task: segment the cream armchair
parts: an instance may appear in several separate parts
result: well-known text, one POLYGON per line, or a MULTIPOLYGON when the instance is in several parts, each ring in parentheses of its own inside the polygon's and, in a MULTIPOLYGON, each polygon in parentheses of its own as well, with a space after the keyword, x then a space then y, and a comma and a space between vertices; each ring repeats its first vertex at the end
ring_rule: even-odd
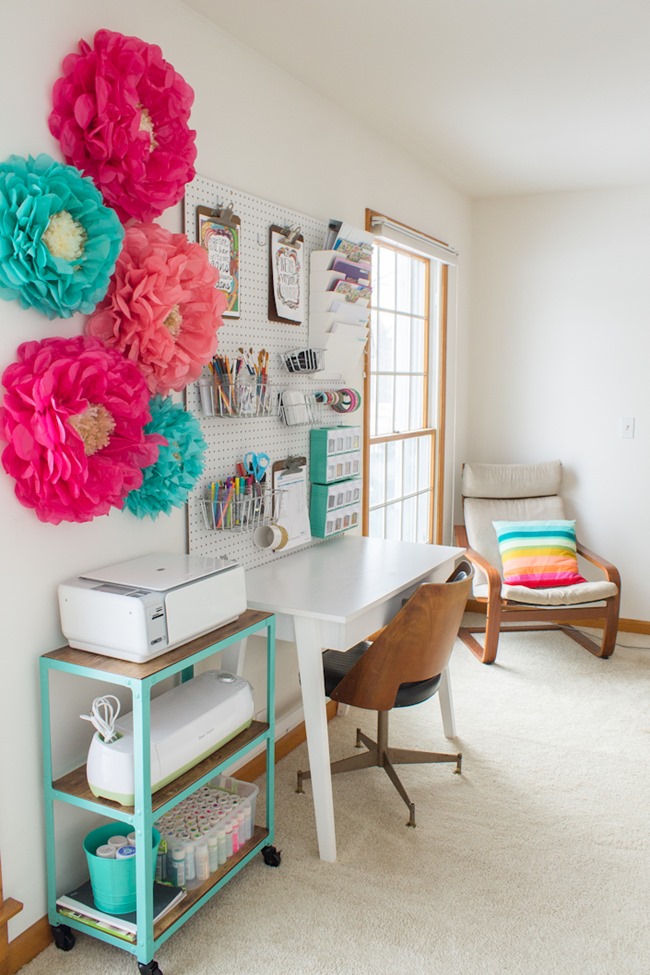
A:
POLYGON ((467 556, 475 567, 473 599, 486 605, 486 626, 461 627, 459 637, 482 663, 490 664, 496 659, 500 631, 559 628, 595 656, 606 658, 613 653, 617 634, 620 599, 620 575, 615 567, 577 542, 577 553, 601 570, 605 578, 552 588, 532 589, 522 585, 508 585, 503 582, 503 569, 494 521, 523 522, 566 518, 560 493, 561 462, 554 461, 531 465, 502 465, 467 463, 463 466, 462 485, 464 525, 455 526, 456 543, 467 550, 467 556), (603 628, 602 641, 600 646, 572 625, 576 623, 603 628), (474 637, 473 633, 485 633, 484 646, 474 637), (519 624, 541 623, 537 626, 503 624, 509 621, 519 624))

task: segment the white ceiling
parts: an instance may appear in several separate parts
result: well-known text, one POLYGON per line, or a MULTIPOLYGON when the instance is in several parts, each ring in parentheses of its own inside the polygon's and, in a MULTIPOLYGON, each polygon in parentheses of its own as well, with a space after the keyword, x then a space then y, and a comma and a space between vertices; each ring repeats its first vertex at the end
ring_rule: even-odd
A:
POLYGON ((190 6, 245 44, 404 148, 472 197, 610 186, 638 185, 650 182, 650 0, 321 0, 184 0, 190 6))

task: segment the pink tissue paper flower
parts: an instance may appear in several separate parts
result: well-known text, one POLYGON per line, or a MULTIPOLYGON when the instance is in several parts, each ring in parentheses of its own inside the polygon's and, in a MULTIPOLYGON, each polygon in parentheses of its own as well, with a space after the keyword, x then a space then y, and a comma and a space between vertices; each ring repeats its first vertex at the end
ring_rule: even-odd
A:
POLYGON ((156 462, 160 444, 167 442, 159 435, 145 435, 144 427, 150 420, 149 393, 140 371, 115 350, 105 348, 99 341, 81 335, 70 338, 55 337, 24 343, 18 349, 18 360, 7 367, 1 379, 6 390, 0 411, 0 434, 8 443, 2 454, 3 469, 16 480, 15 494, 22 504, 35 510, 39 520, 58 524, 62 521, 86 522, 98 515, 107 514, 112 506, 122 510, 126 496, 143 483, 143 469, 156 462))
POLYGON ((58 139, 66 160, 90 177, 123 222, 133 218, 143 221, 150 220, 181 200, 185 184, 195 177, 196 131, 189 129, 188 124, 194 91, 163 57, 161 49, 138 38, 103 29, 96 32, 92 46, 82 39, 79 43, 79 53, 70 53, 63 61, 63 76, 56 81, 53 90, 53 109, 48 120, 51 133, 58 139))
POLYGON ((135 224, 126 228, 124 243, 106 296, 86 322, 86 332, 121 352, 142 371, 151 393, 164 395, 181 390, 199 377, 203 366, 211 360, 217 348, 217 330, 223 323, 226 296, 215 288, 219 273, 209 262, 207 252, 201 245, 188 242, 184 234, 174 234, 155 224, 135 224))

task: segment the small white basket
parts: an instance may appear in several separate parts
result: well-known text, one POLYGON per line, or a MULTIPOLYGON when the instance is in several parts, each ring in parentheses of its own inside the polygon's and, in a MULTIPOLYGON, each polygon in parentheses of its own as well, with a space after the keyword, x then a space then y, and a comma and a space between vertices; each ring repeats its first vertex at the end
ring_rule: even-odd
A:
POLYGON ((320 349, 305 348, 291 351, 285 353, 281 356, 285 366, 290 373, 312 373, 320 371, 324 369, 325 362, 324 357, 324 350, 320 349))

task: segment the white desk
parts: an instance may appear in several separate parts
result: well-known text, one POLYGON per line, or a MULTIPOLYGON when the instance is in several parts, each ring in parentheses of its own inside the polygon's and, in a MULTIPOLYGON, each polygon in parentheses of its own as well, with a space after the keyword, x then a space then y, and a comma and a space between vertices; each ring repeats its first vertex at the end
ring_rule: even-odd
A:
MULTIPOLYGON (((297 649, 320 858, 329 861, 336 860, 336 848, 326 709, 321 653, 323 648, 346 650, 386 623, 401 607, 402 599, 423 581, 445 581, 464 550, 459 548, 389 541, 356 536, 339 536, 320 545, 298 551, 246 572, 247 599, 249 607, 275 613, 277 618, 276 638, 295 642, 297 649)), ((452 709, 447 674, 439 689, 445 734, 450 738, 454 734, 452 709)))

